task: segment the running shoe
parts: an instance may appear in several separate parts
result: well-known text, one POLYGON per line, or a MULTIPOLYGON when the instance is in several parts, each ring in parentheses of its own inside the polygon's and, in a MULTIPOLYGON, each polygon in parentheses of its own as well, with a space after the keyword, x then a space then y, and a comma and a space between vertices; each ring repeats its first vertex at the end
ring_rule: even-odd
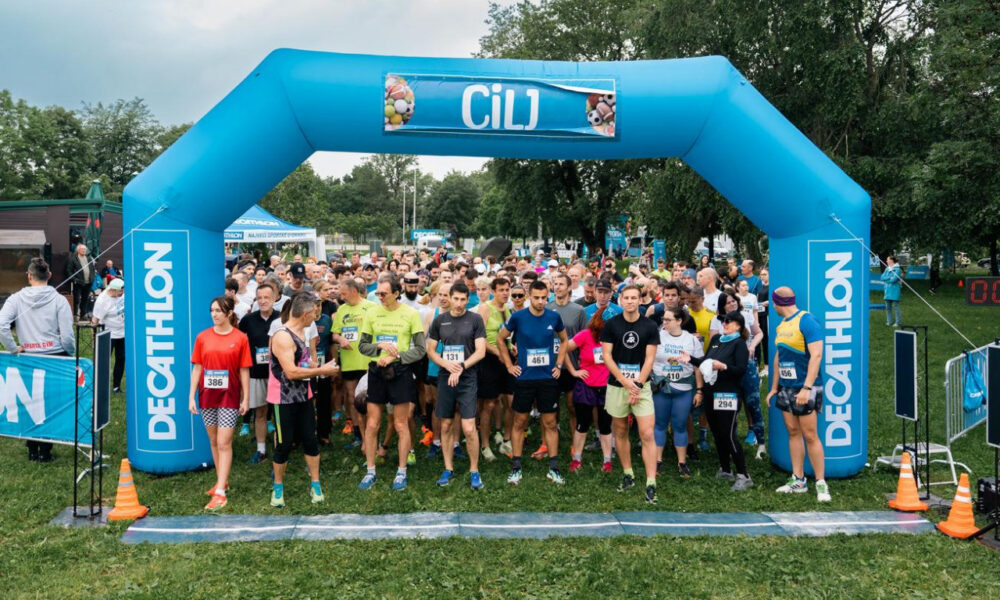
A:
POLYGON ((470 472, 470 486, 472 490, 480 490, 484 488, 484 484, 483 483, 479 472, 470 472))
POLYGON ((353 424, 351 419, 347 419, 341 433, 346 435, 353 433, 353 424))
POLYGON ((654 505, 658 502, 656 491, 656 485, 647 485, 645 489, 645 494, 644 499, 645 503, 654 505))
POLYGON ((466 459, 467 456, 461 445, 456 445, 458 446, 454 446, 453 455, 454 459, 466 459))
POLYGON ((258 464, 266 460, 266 455, 259 451, 255 451, 248 461, 248 464, 258 464))
POLYGON ((504 443, 503 435, 501 431, 497 431, 494 435, 493 438, 494 444, 498 445, 499 446, 504 443))
POLYGON ((612 465, 612 461, 604 461, 602 464, 602 473, 607 474, 611 474, 613 469, 612 465))
POLYGON ((531 457, 537 460, 540 460, 547 457, 548 450, 546 444, 541 444, 537 450, 531 454, 531 457))
POLYGON ((576 473, 580 471, 582 467, 582 463, 580 460, 574 459, 570 461, 569 470, 570 473, 576 473))
POLYGON ((596 437, 593 441, 585 445, 584 448, 585 451, 595 451, 600 450, 601 446, 600 445, 600 439, 596 437))
POLYGON ((334 422, 338 422, 342 420, 344 418, 344 414, 340 411, 336 411, 332 417, 332 421, 334 422))
POLYGON ((270 506, 276 508, 281 508, 285 506, 285 503, 283 495, 283 491, 280 492, 272 489, 272 495, 270 501, 270 506))
POLYGON ((622 492, 630 490, 635 487, 635 481, 633 476, 625 474, 621 482, 617 489, 618 492, 622 492))
POLYGON ((373 486, 376 481, 376 477, 375 473, 369 473, 371 472, 365 474, 365 475, 359 484, 357 489, 364 490, 369 490, 373 486))
POLYGON ((435 484, 440 487, 444 487, 448 485, 452 481, 453 477, 453 471, 449 470, 444 470, 439 478, 435 484))
POLYGON ((498 451, 509 458, 513 457, 512 456, 512 444, 510 440, 506 440, 498 447, 498 451))
POLYGON ((749 430, 743 442, 748 445, 757 445, 757 440, 755 432, 753 430, 749 430))
POLYGON ((427 458, 435 458, 442 454, 442 448, 440 444, 432 444, 426 454, 427 458))
POLYGON ((730 489, 735 492, 745 491, 749 489, 754 486, 754 483, 750 477, 740 474, 738 474, 734 483, 730 489))
POLYGON ((203 507, 207 510, 212 511, 220 509, 226 506, 227 502, 227 497, 223 495, 217 494, 213 494, 209 502, 203 507))
POLYGON ((678 466, 678 472, 680 477, 685 478, 691 478, 692 474, 689 468, 686 463, 679 463, 678 466))
POLYGON ((804 477, 800 479, 793 475, 791 475, 785 484, 776 489, 776 493, 806 493, 808 490, 808 485, 807 481, 804 477))
POLYGON ((405 474, 397 473, 393 481, 392 488, 395 491, 404 491, 407 486, 407 477, 405 474))
POLYGON ((731 472, 725 471, 720 468, 716 473, 715 478, 718 479, 723 479, 733 483, 736 481, 736 477, 731 472))
POLYGON ((434 435, 432 430, 423 427, 423 436, 419 443, 425 446, 430 446, 434 439, 434 435))
MULTIPOLYGON (((216 487, 214 485, 213 487, 208 489, 205 493, 205 495, 210 496, 216 495, 215 494, 216 487)), ((229 484, 227 483, 225 487, 225 491, 228 492, 230 488, 229 484)))
POLYGON ((240 428, 238 436, 242 437, 249 436, 250 434, 250 427, 248 423, 243 423, 240 428))
POLYGON ((351 441, 345 444, 343 447, 344 450, 351 450, 359 448, 362 446, 362 441, 356 438, 351 441))
POLYGON ((267 433, 272 433, 275 431, 275 427, 273 423, 274 422, 268 421, 267 424, 267 433))
POLYGON ((489 446, 481 449, 481 454, 484 460, 489 461, 487 462, 492 462, 496 460, 496 456, 495 455, 489 446))
POLYGON ((755 458, 757 460, 762 460, 767 453, 766 446, 763 444, 759 444, 756 451, 755 458))
POLYGON ((828 484, 824 481, 816 481, 817 501, 820 502, 830 502, 832 498, 830 493, 828 484))
POLYGON ((558 485, 565 485, 565 480, 558 469, 549 469, 547 474, 547 478, 552 481, 558 485))
POLYGON ((410 449, 406 461, 408 466, 416 465, 417 461, 415 451, 412 449, 410 449))
POLYGON ((319 504, 325 502, 325 497, 322 492, 319 482, 311 482, 309 491, 310 495, 310 499, 312 504, 319 504))
POLYGON ((507 483, 511 485, 517 485, 521 482, 522 478, 522 469, 512 469, 507 479, 507 483))

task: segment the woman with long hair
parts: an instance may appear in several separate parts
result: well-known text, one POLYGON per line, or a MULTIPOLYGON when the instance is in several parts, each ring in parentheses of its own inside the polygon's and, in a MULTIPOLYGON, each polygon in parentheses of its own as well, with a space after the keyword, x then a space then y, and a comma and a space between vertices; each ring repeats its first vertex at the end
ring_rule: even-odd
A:
POLYGON ((576 417, 576 428, 574 432, 571 447, 572 458, 569 469, 571 474, 577 472, 582 468, 582 454, 585 441, 596 411, 599 438, 603 456, 602 469, 603 473, 610 473, 612 469, 612 419, 605 408, 605 396, 609 373, 604 363, 602 351, 601 336, 604 327, 603 310, 595 312, 585 328, 568 341, 567 352, 579 351, 579 368, 575 368, 571 361, 566 361, 566 365, 572 375, 577 378, 573 392, 573 404, 576 417))
POLYGON ((695 336, 681 328, 686 314, 680 306, 665 308, 660 335, 660 340, 653 366, 653 396, 655 411, 654 436, 657 447, 657 472, 661 470, 668 425, 672 428, 674 445, 677 457, 677 468, 681 477, 686 478, 692 476, 687 464, 688 431, 687 424, 693 406, 701 406, 703 394, 703 378, 701 372, 689 364, 680 361, 683 351, 696 358, 703 356, 703 345, 695 336))
POLYGON ((232 439, 239 417, 249 411, 249 370, 252 363, 247 335, 235 327, 237 323, 232 297, 220 296, 210 302, 210 312, 213 326, 199 333, 194 344, 189 402, 189 409, 192 414, 198 414, 200 410, 209 440, 216 472, 216 483, 205 493, 212 497, 205 507, 208 511, 220 509, 227 504, 226 494, 232 461, 232 439))

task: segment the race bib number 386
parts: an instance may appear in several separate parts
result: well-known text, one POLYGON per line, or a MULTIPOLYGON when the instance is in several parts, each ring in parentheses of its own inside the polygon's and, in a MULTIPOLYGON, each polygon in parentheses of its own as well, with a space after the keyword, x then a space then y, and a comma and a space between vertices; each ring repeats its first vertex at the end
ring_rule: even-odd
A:
POLYGON ((228 389, 228 380, 229 374, 228 370, 204 370, 203 386, 207 389, 228 389))

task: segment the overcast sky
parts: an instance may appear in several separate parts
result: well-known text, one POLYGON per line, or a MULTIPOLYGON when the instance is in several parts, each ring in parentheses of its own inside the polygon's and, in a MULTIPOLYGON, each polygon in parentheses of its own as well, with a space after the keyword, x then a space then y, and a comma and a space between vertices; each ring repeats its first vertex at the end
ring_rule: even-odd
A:
MULTIPOLYGON (((340 52, 448 57, 468 57, 478 49, 478 39, 486 33, 487 0, 228 0, 0 0, 0 89, 9 89, 13 96, 39 106, 56 105, 77 109, 82 103, 111 102, 117 99, 143 98, 159 121, 166 125, 198 120, 274 48, 283 47, 340 52)), ((363 155, 343 153, 318 153, 309 160, 321 175, 341 177, 362 159, 363 155)), ((479 158, 427 156, 420 159, 421 167, 439 178, 452 169, 475 170, 485 161, 479 158)))

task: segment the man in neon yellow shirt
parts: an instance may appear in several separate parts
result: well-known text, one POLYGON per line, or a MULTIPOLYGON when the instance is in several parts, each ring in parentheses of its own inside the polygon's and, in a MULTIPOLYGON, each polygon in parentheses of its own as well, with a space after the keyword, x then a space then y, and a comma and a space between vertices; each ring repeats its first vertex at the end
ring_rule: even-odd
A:
POLYGON ((361 447, 362 443, 363 416, 358 413, 353 402, 358 382, 367 371, 372 359, 359 351, 358 346, 362 327, 370 310, 376 307, 376 304, 365 299, 366 285, 362 279, 350 277, 341 284, 341 296, 344 301, 335 314, 331 328, 333 341, 340 346, 339 355, 342 375, 346 388, 349 410, 352 417, 351 424, 355 439, 347 445, 351 448, 361 447))

